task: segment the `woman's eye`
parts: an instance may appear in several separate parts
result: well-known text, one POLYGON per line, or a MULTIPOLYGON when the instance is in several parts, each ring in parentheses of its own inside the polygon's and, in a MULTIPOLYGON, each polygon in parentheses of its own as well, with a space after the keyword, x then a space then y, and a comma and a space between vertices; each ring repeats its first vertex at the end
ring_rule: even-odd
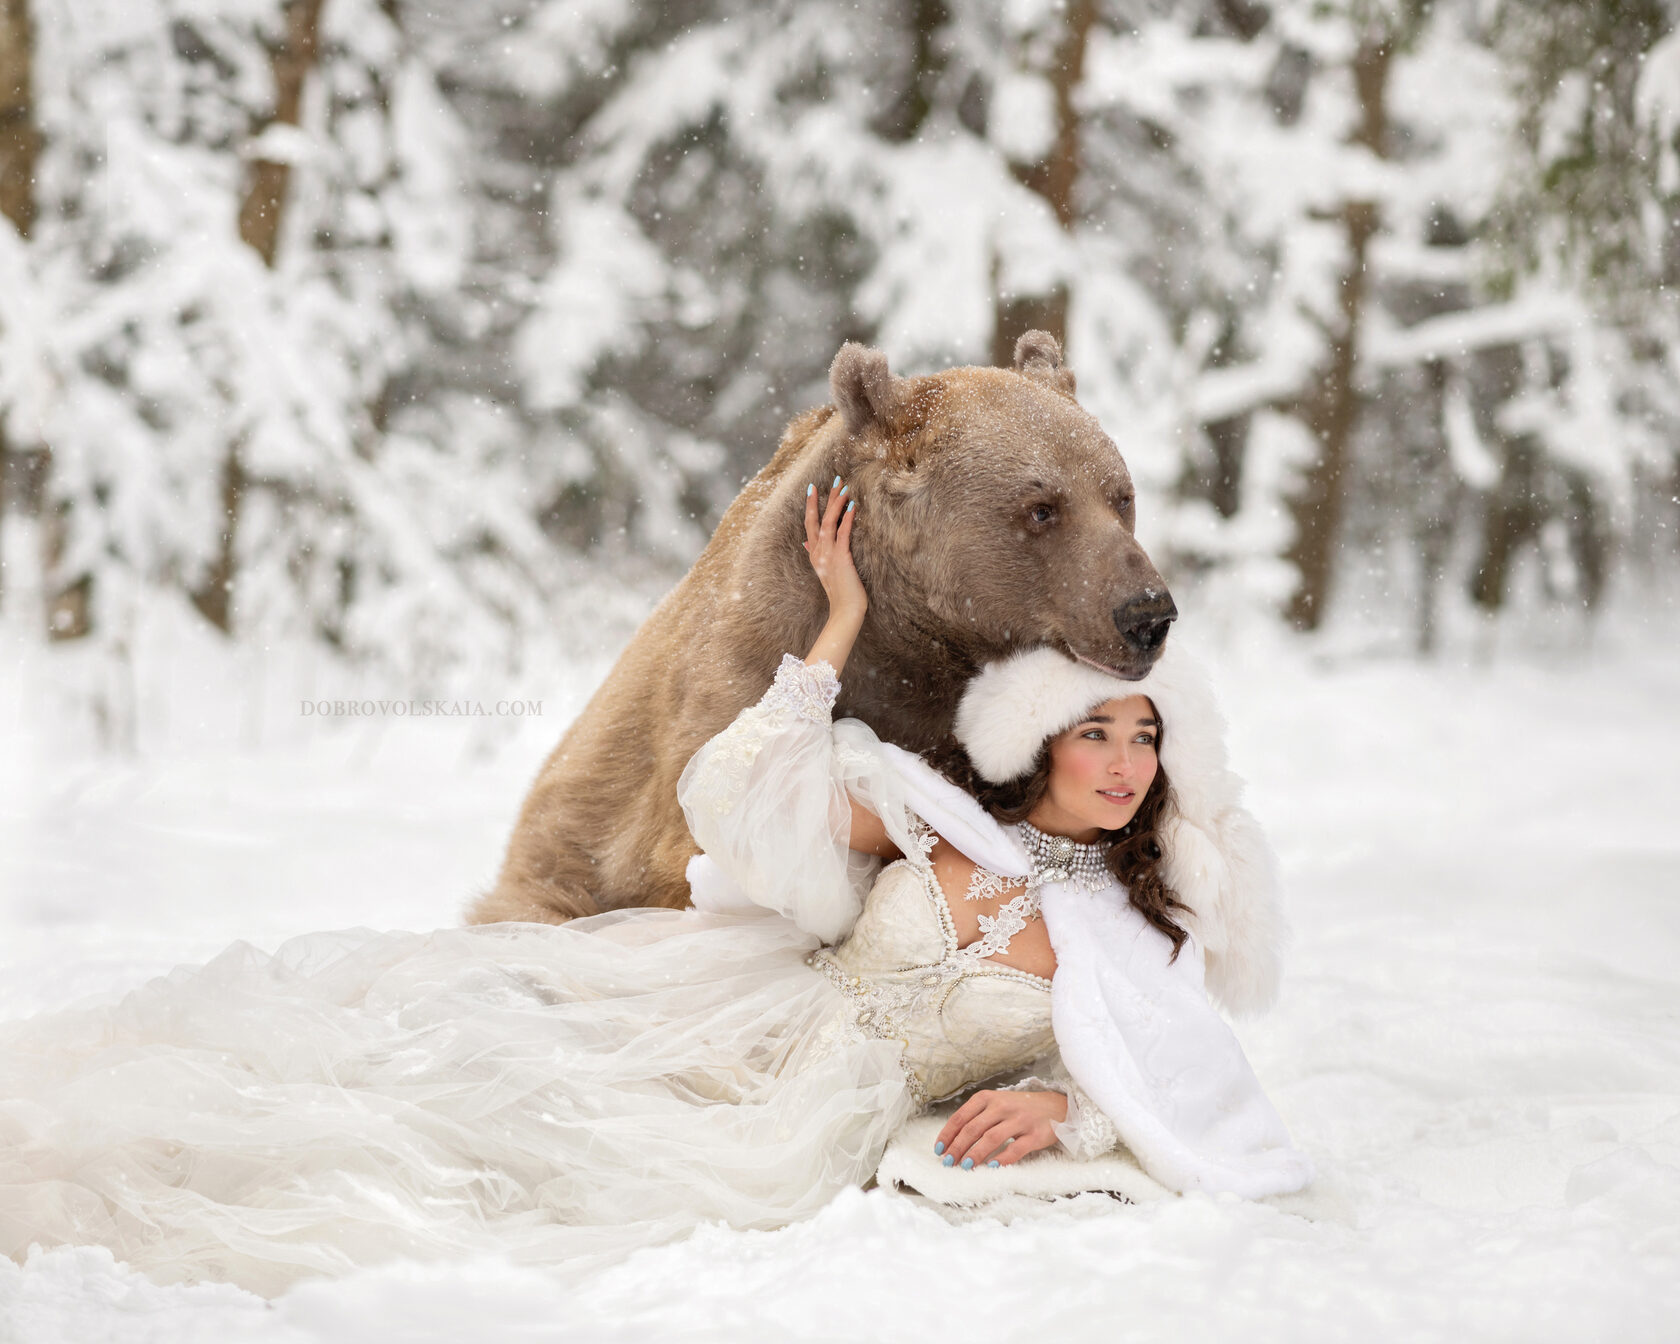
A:
POLYGON ((1139 734, 1134 740, 1137 744, 1153 747, 1156 745, 1157 737, 1152 733, 1145 732, 1139 734))
POLYGON ((1084 738, 1095 741, 1106 741, 1106 733, 1101 729, 1088 730, 1082 734, 1084 738))

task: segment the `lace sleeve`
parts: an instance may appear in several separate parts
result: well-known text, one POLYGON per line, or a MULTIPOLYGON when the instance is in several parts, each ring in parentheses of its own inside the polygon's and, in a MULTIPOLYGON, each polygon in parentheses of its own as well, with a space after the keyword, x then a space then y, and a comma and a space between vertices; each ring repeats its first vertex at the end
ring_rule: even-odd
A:
POLYGON ((782 913, 824 941, 835 941, 849 929, 861 905, 847 850, 851 812, 831 733, 831 708, 840 688, 834 669, 824 661, 809 667, 792 654, 785 655, 766 694, 696 752, 679 779, 678 796, 694 840, 754 904, 782 913))
POLYGON ((1053 1091, 1065 1094, 1068 1104, 1066 1120, 1051 1126, 1063 1147, 1074 1158, 1086 1160, 1101 1156, 1119 1146, 1119 1135, 1111 1120, 1071 1078, 1058 1057, 1040 1061, 1041 1066, 1048 1065, 1049 1079, 1035 1075, 1004 1086, 999 1090, 1053 1091))

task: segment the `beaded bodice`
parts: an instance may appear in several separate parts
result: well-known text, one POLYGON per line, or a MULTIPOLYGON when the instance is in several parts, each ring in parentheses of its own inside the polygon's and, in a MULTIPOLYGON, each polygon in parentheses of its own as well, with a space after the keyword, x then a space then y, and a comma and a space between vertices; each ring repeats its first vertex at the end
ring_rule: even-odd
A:
POLYGON ((900 1041, 912 1092, 923 1102, 944 1098, 997 1074, 1024 1067, 1054 1049, 1049 980, 987 959, 980 943, 959 949, 955 926, 931 868, 917 857, 892 863, 880 874, 852 931, 839 945, 812 953, 811 964, 828 976, 847 998, 845 1011, 858 1028, 872 1035, 900 1041))

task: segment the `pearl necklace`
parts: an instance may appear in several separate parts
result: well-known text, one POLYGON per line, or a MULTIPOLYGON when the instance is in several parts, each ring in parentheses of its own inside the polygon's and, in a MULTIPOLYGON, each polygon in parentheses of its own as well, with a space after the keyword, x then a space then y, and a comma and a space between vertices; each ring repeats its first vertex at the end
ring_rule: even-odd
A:
POLYGON ((1107 846, 1101 843, 1079 843, 1069 837, 1046 834, 1026 821, 1018 824, 1019 835, 1034 867, 1034 885, 1056 882, 1071 882, 1088 891, 1096 891, 1115 880, 1105 861, 1107 846))

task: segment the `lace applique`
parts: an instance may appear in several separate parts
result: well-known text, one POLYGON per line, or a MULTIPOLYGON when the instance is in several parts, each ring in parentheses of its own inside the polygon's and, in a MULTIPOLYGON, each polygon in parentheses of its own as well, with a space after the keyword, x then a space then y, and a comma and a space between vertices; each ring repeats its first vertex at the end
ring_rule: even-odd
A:
POLYGON ((907 852, 905 856, 915 868, 925 873, 931 873, 931 853, 939 841, 939 837, 926 822, 913 813, 908 813, 910 837, 917 850, 914 854, 907 852))
POLYGON ((840 688, 834 669, 825 660, 809 666, 792 654, 784 655, 770 687, 757 703, 747 708, 725 729, 703 747, 693 798, 704 799, 714 816, 729 815, 747 786, 752 768, 766 743, 786 732, 795 718, 826 728, 830 721, 832 704, 840 688))
POLYGON ((965 901, 974 901, 1001 898, 1007 890, 1022 884, 1026 879, 1006 878, 981 866, 976 865, 964 896, 965 901))
POLYGON ((839 693, 840 685, 834 667, 823 659, 808 665, 792 654, 784 654, 765 701, 779 700, 790 707, 798 716, 811 722, 826 725, 830 722, 832 707, 839 693))
POLYGON ((697 778, 696 799, 704 799, 710 811, 720 817, 729 814, 746 787, 750 772, 762 746, 762 738, 752 730, 759 725, 744 724, 739 717, 725 733, 712 740, 697 778))
POLYGON ((1113 1122, 1079 1086, 1070 1079, 1066 1085, 1065 1094, 1068 1098, 1068 1114, 1065 1123, 1052 1126, 1063 1145, 1075 1157, 1087 1159, 1103 1155, 1120 1146, 1119 1134, 1113 1122))
POLYGON ((1029 920, 1039 915, 1039 896, 1036 888, 1030 886, 997 910, 995 916, 980 916, 978 921, 982 936, 959 951, 960 955, 983 959, 999 955, 1006 951, 1013 936, 1025 928, 1029 920))
MULTIPOLYGON (((962 1090, 930 1096, 930 1086, 917 1072, 908 1055, 912 1040, 926 1035, 926 1023, 939 1018, 954 987, 972 977, 1014 980, 1046 992, 1051 986, 1049 979, 975 955, 982 944, 959 948, 950 910, 931 869, 917 870, 913 855, 900 862, 916 874, 923 898, 929 901, 940 921, 945 950, 940 960, 909 965, 885 975, 861 974, 846 965, 833 948, 820 948, 808 955, 806 962, 826 976, 847 1000, 845 1015, 848 1027, 861 1035, 898 1042, 911 1096, 919 1108, 962 1090)), ((1018 913, 1033 898, 1025 892, 1012 905, 1018 913)), ((972 1076, 982 1078, 998 1070, 994 1067, 972 1076)), ((1006 944, 1008 936, 1000 930, 998 940, 1006 944)))

